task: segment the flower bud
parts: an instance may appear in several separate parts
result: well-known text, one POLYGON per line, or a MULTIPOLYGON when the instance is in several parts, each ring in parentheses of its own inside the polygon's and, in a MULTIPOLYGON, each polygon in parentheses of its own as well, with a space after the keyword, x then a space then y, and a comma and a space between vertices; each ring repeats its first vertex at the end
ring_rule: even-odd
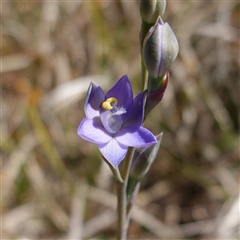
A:
POLYGON ((141 148, 136 149, 134 156, 134 161, 131 168, 130 176, 136 179, 140 180, 148 171, 150 167, 155 159, 159 149, 163 134, 164 133, 161 133, 156 136, 158 142, 157 143, 147 147, 141 148))
POLYGON ((165 11, 166 5, 166 0, 141 0, 140 3, 140 11, 142 20, 148 23, 154 24, 156 21, 159 15, 163 15, 165 11))
POLYGON ((150 167, 155 159, 159 149, 161 142, 163 134, 164 133, 161 133, 156 136, 158 142, 155 144, 147 147, 141 148, 136 148, 133 159, 134 159, 133 163, 131 167, 130 174, 127 187, 127 199, 128 205, 133 204, 135 196, 139 189, 141 180, 143 177, 148 171, 150 167))
POLYGON ((146 101, 145 110, 145 114, 144 118, 148 117, 147 116, 158 103, 160 103, 163 97, 168 84, 169 77, 169 73, 167 70, 167 73, 163 76, 165 77, 156 78, 158 79, 152 78, 150 77, 148 81, 148 93, 146 101))
POLYGON ((134 203, 140 188, 140 180, 134 178, 130 176, 128 180, 127 191, 127 199, 128 207, 131 207, 129 206, 134 204, 134 203))
POLYGON ((143 45, 143 57, 146 67, 148 71, 151 76, 156 78, 164 76, 167 71, 170 67, 177 56, 179 51, 179 47, 178 42, 171 28, 168 23, 163 23, 160 17, 159 17, 156 23, 149 31, 144 40, 143 45))

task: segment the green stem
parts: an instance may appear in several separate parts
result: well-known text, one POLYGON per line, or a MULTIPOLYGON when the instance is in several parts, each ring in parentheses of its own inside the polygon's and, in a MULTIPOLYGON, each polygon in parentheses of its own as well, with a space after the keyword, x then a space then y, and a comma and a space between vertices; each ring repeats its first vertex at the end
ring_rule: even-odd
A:
POLYGON ((143 54, 143 46, 144 40, 149 30, 153 25, 154 24, 145 23, 147 22, 142 21, 140 33, 140 41, 141 57, 141 62, 142 78, 142 90, 143 92, 146 88, 147 89, 148 76, 148 72, 144 63, 143 54))
POLYGON ((112 172, 114 177, 116 181, 116 182, 121 183, 123 183, 123 180, 118 167, 116 168, 115 168, 105 159, 103 155, 102 156, 103 160, 106 162, 112 172))
POLYGON ((129 172, 130 174, 130 169, 133 157, 135 150, 135 148, 130 147, 125 160, 124 159, 123 172, 122 174, 126 187, 127 185, 126 179, 128 182, 129 172))
POLYGON ((117 209, 118 213, 117 233, 117 240, 125 240, 127 235, 127 228, 128 226, 126 224, 126 200, 124 188, 124 183, 118 183, 117 186, 117 197, 118 205, 117 209))
POLYGON ((124 161, 123 169, 122 174, 123 182, 118 182, 117 187, 117 195, 118 205, 117 209, 118 213, 117 234, 117 240, 126 240, 127 238, 127 233, 129 222, 128 218, 127 217, 127 187, 130 170, 133 157, 135 149, 134 148, 130 148, 127 155, 125 160, 124 161))
MULTIPOLYGON (((127 238, 127 232, 130 219, 130 215, 128 211, 127 210, 127 188, 130 170, 133 157, 135 150, 135 148, 130 148, 126 157, 123 164, 122 178, 123 182, 121 181, 117 181, 117 195, 118 205, 117 209, 118 213, 117 234, 117 240, 126 240, 127 238)), ((144 63, 144 61, 142 51, 143 44, 144 38, 146 35, 149 29, 152 25, 150 25, 144 22, 142 22, 140 37, 141 53, 142 57, 141 61, 142 75, 142 88, 143 92, 147 87, 148 77, 148 72, 144 63)), ((113 171, 115 178, 119 174, 117 173, 113 171)), ((118 176, 117 179, 119 179, 118 176)))

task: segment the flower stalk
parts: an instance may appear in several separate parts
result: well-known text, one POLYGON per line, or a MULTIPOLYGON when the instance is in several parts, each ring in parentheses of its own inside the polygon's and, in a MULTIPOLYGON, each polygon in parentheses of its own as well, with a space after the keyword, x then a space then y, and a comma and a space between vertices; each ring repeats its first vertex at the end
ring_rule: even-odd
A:
POLYGON ((123 171, 122 172, 123 182, 121 183, 117 183, 117 208, 118 212, 117 229, 117 240, 126 240, 127 238, 127 233, 129 222, 127 214, 127 188, 129 176, 135 150, 135 148, 130 148, 126 157, 124 161, 123 171))
POLYGON ((126 75, 120 78, 114 86, 105 94, 102 88, 95 83, 91 83, 88 90, 84 108, 86 117, 81 122, 78 128, 77 132, 79 136, 88 141, 97 144, 103 158, 110 168, 115 179, 117 196, 117 240, 126 240, 128 228, 131 216, 131 211, 140 187, 141 181, 155 160, 159 149, 162 137, 162 133, 156 136, 150 131, 143 126, 144 120, 157 104, 159 104, 163 97, 169 81, 169 69, 173 62, 177 56, 179 48, 178 42, 170 26, 166 23, 164 23, 161 17, 164 13, 166 5, 166 0, 140 0, 140 12, 142 20, 140 35, 141 66, 142 76, 142 91, 134 98, 130 81, 126 75), (123 162, 123 165, 120 172, 118 165, 123 162))

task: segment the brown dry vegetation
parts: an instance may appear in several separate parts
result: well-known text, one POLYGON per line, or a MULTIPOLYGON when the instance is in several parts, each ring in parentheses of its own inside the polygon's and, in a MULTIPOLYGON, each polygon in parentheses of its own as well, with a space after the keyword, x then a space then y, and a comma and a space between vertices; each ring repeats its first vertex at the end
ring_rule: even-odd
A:
MULTIPOLYGON (((115 209, 116 203, 113 180, 110 172, 98 153, 97 146, 86 142, 77 136, 76 129, 84 116, 83 106, 86 89, 91 81, 98 83, 106 90, 114 84, 122 75, 127 74, 131 80, 136 94, 140 89, 140 57, 138 37, 140 28, 140 19, 138 1, 52 1, 1 1, 1 50, 2 58, 1 77, 2 81, 1 126, 2 231, 2 239, 113 239, 115 232, 115 209)), ((239 235, 239 146, 238 138, 239 124, 238 114, 239 106, 239 44, 240 6, 238 1, 169 1, 163 19, 169 23, 179 40, 180 52, 170 71, 170 82, 162 103, 153 110, 146 122, 146 126, 155 133, 164 132, 162 143, 158 156, 148 174, 143 180, 129 231, 129 239, 237 239, 239 235)))

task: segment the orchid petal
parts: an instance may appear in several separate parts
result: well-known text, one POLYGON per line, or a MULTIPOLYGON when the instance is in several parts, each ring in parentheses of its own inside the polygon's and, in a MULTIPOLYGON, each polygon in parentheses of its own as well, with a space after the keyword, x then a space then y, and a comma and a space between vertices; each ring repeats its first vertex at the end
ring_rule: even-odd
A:
POLYGON ((84 118, 80 124, 77 131, 78 135, 84 139, 93 143, 99 144, 103 144, 109 142, 112 138, 106 130, 100 125, 95 121, 91 119, 85 118, 84 118))
POLYGON ((133 108, 131 116, 123 126, 123 127, 132 126, 138 126, 142 125, 143 120, 144 116, 145 101, 147 92, 145 91, 140 93, 134 98, 133 103, 133 108))
POLYGON ((117 107, 123 107, 126 109, 126 113, 122 115, 123 122, 124 121, 126 121, 129 117, 131 114, 132 110, 132 106, 133 94, 131 85, 129 80, 127 76, 125 74, 124 76, 120 78, 116 84, 106 93, 106 99, 111 97, 115 97, 118 101, 117 107))
POLYGON ((147 129, 141 126, 139 127, 129 127, 123 128, 117 133, 116 133, 114 137, 116 138, 118 142, 124 145, 134 147, 144 147, 149 146, 155 143, 157 143, 157 140, 155 136, 147 129))
POLYGON ((112 138, 108 143, 99 145, 99 149, 104 157, 105 157, 114 168, 116 168, 122 160, 123 160, 127 153, 127 146, 123 145, 120 143, 114 138, 112 138))
POLYGON ((99 112, 101 103, 104 101, 105 97, 105 95, 102 89, 99 85, 92 83, 91 83, 88 90, 86 99, 84 107, 84 110, 87 118, 93 119, 95 117, 99 117, 99 112))

